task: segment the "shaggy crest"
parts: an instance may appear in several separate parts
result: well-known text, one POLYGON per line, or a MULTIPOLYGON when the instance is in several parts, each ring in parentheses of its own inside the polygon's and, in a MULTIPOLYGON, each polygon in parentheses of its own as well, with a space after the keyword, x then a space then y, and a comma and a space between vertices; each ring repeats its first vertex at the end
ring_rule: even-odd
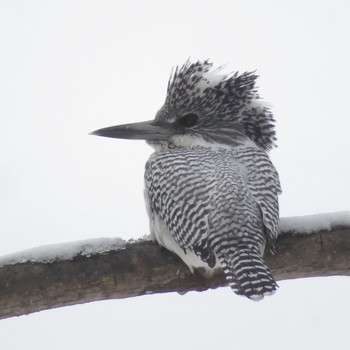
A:
MULTIPOLYGON (((223 67, 213 68, 213 64, 207 60, 193 63, 187 61, 181 68, 177 67, 172 73, 169 79, 165 104, 158 113, 156 119, 166 122, 175 120, 189 113, 195 113, 199 117, 203 136, 210 139, 210 135, 204 133, 215 127, 218 132, 221 123, 225 123, 225 131, 231 125, 232 129, 236 128, 260 147, 266 151, 270 150, 275 144, 274 119, 268 107, 264 105, 260 99, 255 86, 257 75, 253 72, 245 72, 241 74, 237 72, 225 74, 221 71, 223 67)), ((198 128, 196 134, 200 134, 201 130, 198 128)))

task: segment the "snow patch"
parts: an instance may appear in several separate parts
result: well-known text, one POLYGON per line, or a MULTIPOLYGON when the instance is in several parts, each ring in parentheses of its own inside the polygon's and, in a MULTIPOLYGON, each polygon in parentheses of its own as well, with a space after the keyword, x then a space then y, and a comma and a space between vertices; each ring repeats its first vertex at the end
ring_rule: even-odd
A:
POLYGON ((281 218, 279 223, 281 234, 290 232, 297 234, 309 234, 320 231, 329 231, 335 228, 350 227, 350 211, 344 211, 342 212, 328 213, 311 215, 294 217, 281 218))
POLYGON ((55 261, 70 260, 77 256, 83 256, 88 257, 92 255, 106 253, 110 251, 117 251, 125 249, 126 241, 120 238, 99 238, 97 239, 91 239, 59 244, 49 245, 38 247, 7 255, 0 257, 0 266, 29 262, 42 263, 50 263, 55 261))

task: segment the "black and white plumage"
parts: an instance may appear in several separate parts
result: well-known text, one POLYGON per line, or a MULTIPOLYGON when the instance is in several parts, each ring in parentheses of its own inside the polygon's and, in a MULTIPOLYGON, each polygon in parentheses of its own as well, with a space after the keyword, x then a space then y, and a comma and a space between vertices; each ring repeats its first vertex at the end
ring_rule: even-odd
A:
POLYGON ((256 76, 252 73, 222 75, 221 68, 214 70, 210 61, 192 63, 188 61, 181 68, 177 68, 170 78, 165 103, 152 121, 99 129, 94 134, 111 137, 137 139, 144 139, 156 149, 146 164, 145 177, 145 196, 152 237, 161 245, 175 253, 187 264, 191 271, 198 269, 204 275, 211 276, 219 266, 223 268, 228 282, 234 292, 257 301, 275 292, 277 285, 263 260, 266 242, 271 251, 275 252, 275 241, 278 235, 278 195, 281 191, 278 174, 266 153, 275 145, 274 121, 270 110, 260 100, 255 87, 256 76))

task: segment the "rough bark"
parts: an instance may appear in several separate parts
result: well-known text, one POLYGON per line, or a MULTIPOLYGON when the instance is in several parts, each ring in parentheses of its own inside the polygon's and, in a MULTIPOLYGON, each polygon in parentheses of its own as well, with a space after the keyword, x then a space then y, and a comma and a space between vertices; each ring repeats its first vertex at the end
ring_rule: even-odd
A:
MULTIPOLYGON (((21 263, 10 265, 6 265, 0 268, 0 319, 58 307, 106 299, 117 299, 156 293, 173 292, 203 291, 209 288, 215 288, 227 285, 223 273, 219 274, 212 279, 205 279, 198 274, 192 275, 187 268, 176 256, 148 240, 139 243, 129 244, 123 250, 93 255, 89 257, 77 256, 71 260, 56 261, 51 263, 21 263)), ((333 228, 331 232, 320 232, 308 235, 294 235, 290 233, 284 234, 277 240, 277 254, 273 256, 266 254, 266 261, 276 280, 319 276, 350 275, 350 228, 333 228)))

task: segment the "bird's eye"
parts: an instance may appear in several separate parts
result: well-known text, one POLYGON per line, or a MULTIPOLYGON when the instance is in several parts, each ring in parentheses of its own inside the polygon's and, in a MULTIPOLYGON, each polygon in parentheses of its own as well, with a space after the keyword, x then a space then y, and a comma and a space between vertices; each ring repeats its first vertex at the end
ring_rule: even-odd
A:
POLYGON ((188 113, 190 114, 186 114, 180 117, 177 122, 178 124, 179 125, 183 127, 191 127, 197 124, 199 119, 198 115, 194 113, 188 113))

